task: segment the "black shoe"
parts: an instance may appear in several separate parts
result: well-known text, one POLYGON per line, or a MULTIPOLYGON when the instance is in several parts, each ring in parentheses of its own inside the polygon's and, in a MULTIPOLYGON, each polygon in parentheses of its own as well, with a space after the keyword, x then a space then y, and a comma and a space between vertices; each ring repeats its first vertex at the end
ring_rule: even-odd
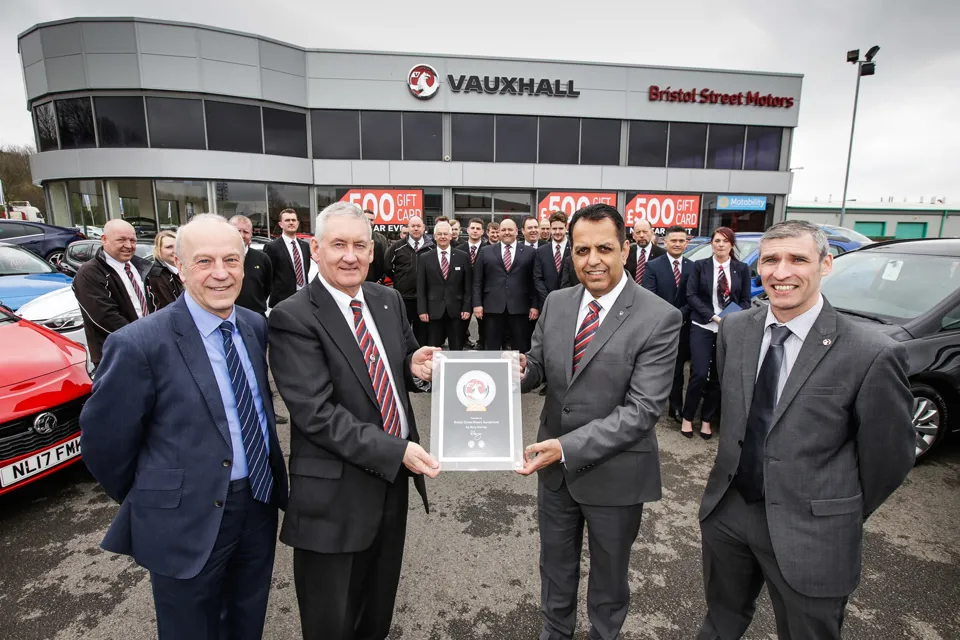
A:
POLYGON ((693 431, 686 432, 681 430, 680 433, 683 436, 689 439, 692 439, 693 435, 693 431))
POLYGON ((289 423, 289 419, 285 416, 278 414, 276 414, 275 419, 276 424, 287 424, 289 423))
POLYGON ((700 437, 705 440, 709 440, 711 439, 713 434, 711 433, 705 433, 701 431, 702 432, 699 432, 700 437))
POLYGON ((547 385, 545 385, 540 389, 539 394, 541 396, 546 396, 547 392, 547 385))
POLYGON ((679 424, 682 423, 682 417, 680 409, 674 409, 669 411, 669 417, 679 424))

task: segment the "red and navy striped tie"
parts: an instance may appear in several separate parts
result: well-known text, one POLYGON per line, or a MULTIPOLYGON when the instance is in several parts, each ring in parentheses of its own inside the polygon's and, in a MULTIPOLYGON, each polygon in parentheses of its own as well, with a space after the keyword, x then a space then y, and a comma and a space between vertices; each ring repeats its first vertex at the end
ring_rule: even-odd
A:
POLYGON ((574 346, 573 365, 573 372, 575 373, 579 363, 583 356, 587 347, 593 338, 600 324, 600 320, 599 315, 601 308, 600 304, 596 301, 592 301, 589 305, 588 311, 578 330, 575 340, 574 346))
POLYGON ((351 300, 350 305, 354 318, 355 329, 382 416, 384 431, 398 437, 402 436, 399 410, 386 368, 371 334, 368 332, 362 311, 362 302, 355 300, 351 300))
POLYGON ((148 309, 144 293, 139 285, 136 277, 134 277, 129 261, 124 266, 124 270, 126 275, 130 281, 138 299, 142 318, 148 315, 148 309))

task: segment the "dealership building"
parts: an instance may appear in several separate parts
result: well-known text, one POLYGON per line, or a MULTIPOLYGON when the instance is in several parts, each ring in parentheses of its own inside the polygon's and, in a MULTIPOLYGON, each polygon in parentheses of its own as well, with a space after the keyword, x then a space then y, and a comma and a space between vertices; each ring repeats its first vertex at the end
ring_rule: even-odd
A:
POLYGON ((491 219, 572 211, 593 201, 615 204, 631 222, 644 217, 659 229, 678 222, 697 235, 724 224, 740 231, 761 230, 784 217, 791 181, 789 158, 800 106, 802 75, 424 54, 312 50, 262 37, 199 25, 130 18, 78 18, 33 26, 18 37, 28 108, 32 113, 38 152, 30 161, 34 180, 45 188, 48 222, 61 225, 101 227, 108 219, 125 218, 144 231, 177 226, 199 212, 249 215, 260 235, 276 234, 279 210, 294 207, 308 229, 316 212, 334 201, 351 200, 377 212, 378 222, 395 232, 409 215, 422 214, 429 225, 436 216, 491 219))

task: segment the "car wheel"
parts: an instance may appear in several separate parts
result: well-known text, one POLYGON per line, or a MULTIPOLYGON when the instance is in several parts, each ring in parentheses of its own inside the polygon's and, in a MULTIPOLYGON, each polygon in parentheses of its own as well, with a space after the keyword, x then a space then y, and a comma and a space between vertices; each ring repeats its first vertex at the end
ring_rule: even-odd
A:
POLYGON ((916 459, 920 459, 930 451, 942 438, 947 428, 947 411, 946 404, 941 396, 934 388, 924 384, 915 384, 911 388, 914 399, 913 426, 916 432, 916 459))
POLYGON ((65 252, 62 250, 55 250, 46 256, 46 261, 50 264, 56 268, 59 268, 64 258, 65 252))

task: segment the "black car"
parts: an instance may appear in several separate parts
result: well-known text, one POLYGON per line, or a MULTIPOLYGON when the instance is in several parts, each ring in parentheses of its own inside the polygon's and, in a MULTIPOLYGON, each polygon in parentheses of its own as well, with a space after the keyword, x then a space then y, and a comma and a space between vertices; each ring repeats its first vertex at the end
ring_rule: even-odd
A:
MULTIPOLYGON (((86 239, 71 243, 66 249, 62 260, 59 266, 60 271, 70 276, 74 277, 82 264, 93 258, 97 251, 102 245, 102 241, 98 239, 86 239)), ((136 248, 136 256, 152 261, 154 244, 153 240, 143 241, 138 240, 136 248)))
POLYGON ((28 250, 46 260, 53 266, 58 267, 63 258, 64 252, 68 245, 74 241, 84 239, 85 235, 76 229, 69 228, 28 221, 0 219, 0 242, 17 245, 28 250))
POLYGON ((838 311, 856 320, 869 324, 905 344, 909 362, 907 371, 916 402, 913 422, 917 433, 917 454, 918 460, 954 432, 960 431, 960 239, 926 239, 922 240, 893 240, 872 245, 835 257, 832 273, 822 281, 822 293, 838 311))

